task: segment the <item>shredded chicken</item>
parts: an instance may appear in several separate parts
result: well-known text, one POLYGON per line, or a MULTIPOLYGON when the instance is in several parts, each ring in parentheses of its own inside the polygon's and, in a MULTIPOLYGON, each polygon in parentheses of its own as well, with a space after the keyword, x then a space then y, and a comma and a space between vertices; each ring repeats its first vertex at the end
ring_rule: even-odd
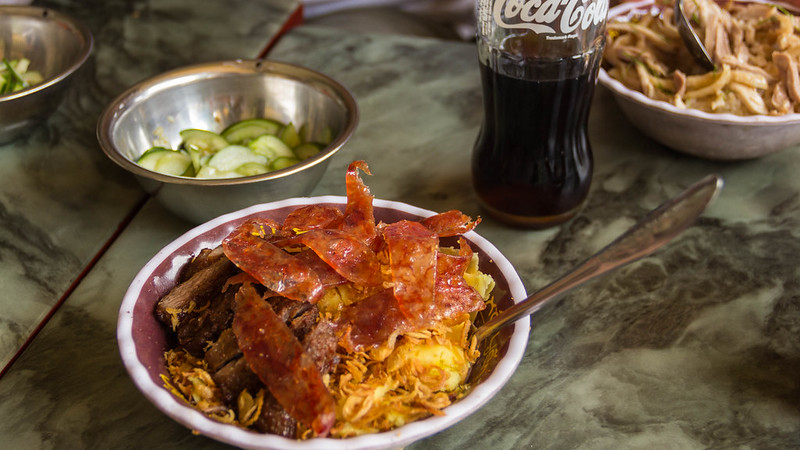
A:
POLYGON ((638 15, 620 17, 608 23, 608 39, 604 55, 604 66, 610 75, 632 89, 637 90, 654 99, 668 102, 680 108, 691 108, 713 113, 730 113, 740 115, 778 115, 800 112, 800 20, 782 8, 767 4, 726 2, 721 6, 712 0, 695 0, 683 3, 688 15, 715 63, 715 70, 707 71, 694 60, 681 39, 674 21, 672 2, 666 3, 657 0, 657 8, 638 15))

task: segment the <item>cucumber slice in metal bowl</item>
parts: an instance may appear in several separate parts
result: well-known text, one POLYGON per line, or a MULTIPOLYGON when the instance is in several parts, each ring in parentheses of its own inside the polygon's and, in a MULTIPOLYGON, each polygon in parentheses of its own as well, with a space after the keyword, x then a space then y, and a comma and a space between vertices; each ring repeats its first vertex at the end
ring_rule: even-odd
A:
POLYGON ((304 160, 314 156, 320 152, 323 146, 315 143, 306 143, 301 145, 294 149, 295 154, 300 161, 304 160))
POLYGON ((143 168, 169 175, 202 178, 231 178, 257 175, 286 168, 312 157, 321 152, 325 144, 308 141, 302 136, 309 134, 304 124, 299 131, 292 122, 285 124, 275 120, 262 118, 253 118, 239 121, 232 124, 219 133, 206 130, 193 128, 180 131, 181 142, 177 150, 159 146, 148 149, 137 161, 143 168))
POLYGON ((273 161, 270 168, 274 171, 280 170, 291 166, 296 164, 300 162, 300 160, 294 157, 281 157, 273 161))
POLYGON ((265 166, 269 162, 267 157, 256 153, 248 147, 237 145, 229 145, 219 151, 210 158, 207 165, 221 171, 229 171, 234 170, 244 164, 251 163, 257 163, 265 166))
POLYGON ((246 144, 258 137, 265 134, 277 135, 283 126, 281 123, 270 119, 256 118, 252 119, 247 119, 234 123, 222 131, 221 135, 225 140, 231 144, 246 144))
POLYGON ((161 147, 154 147, 143 154, 137 161, 144 168, 166 174, 176 176, 186 176, 192 167, 192 159, 187 153, 161 147))
POLYGON ((197 129, 188 129, 180 132, 180 134, 184 146, 189 147, 194 147, 205 153, 214 153, 229 145, 229 142, 224 138, 218 134, 210 131, 197 129))
POLYGON ((278 136, 286 145, 293 149, 299 146, 302 142, 297 130, 294 125, 290 121, 280 132, 278 136))
POLYGON ((190 170, 193 170, 190 156, 184 152, 172 151, 163 155, 156 163, 155 170, 159 172, 179 176, 186 176, 190 170))
POLYGON ((261 174, 269 172, 270 168, 265 165, 253 162, 249 162, 237 167, 235 171, 241 175, 239 176, 252 176, 261 174))
POLYGON ((273 135, 266 134, 259 137, 248 144, 248 147, 257 154, 265 156, 270 162, 282 157, 294 157, 296 156, 290 147, 279 138, 273 135))
POLYGON ((137 163, 143 167, 149 170, 155 170, 155 166, 157 162, 165 152, 171 152, 174 150, 163 147, 157 146, 149 149, 144 153, 137 159, 137 163))

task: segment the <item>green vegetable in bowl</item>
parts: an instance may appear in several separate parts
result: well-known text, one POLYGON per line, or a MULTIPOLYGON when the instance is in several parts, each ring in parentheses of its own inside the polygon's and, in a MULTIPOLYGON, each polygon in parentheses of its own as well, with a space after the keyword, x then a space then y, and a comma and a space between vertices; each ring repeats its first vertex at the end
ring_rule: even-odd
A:
POLYGON ((30 60, 25 58, 10 60, 3 58, 3 63, 0 67, 0 95, 6 95, 32 86, 43 82, 44 80, 40 72, 28 70, 30 65, 30 60))
POLYGON ((201 178, 231 178, 257 175, 285 168, 312 157, 321 151, 328 143, 310 142, 302 137, 306 135, 304 126, 299 132, 292 123, 284 124, 273 120, 256 118, 242 120, 229 126, 220 133, 198 129, 185 129, 180 132, 182 141, 177 149, 155 146, 147 150, 137 159, 137 163, 147 169, 168 175, 201 178))

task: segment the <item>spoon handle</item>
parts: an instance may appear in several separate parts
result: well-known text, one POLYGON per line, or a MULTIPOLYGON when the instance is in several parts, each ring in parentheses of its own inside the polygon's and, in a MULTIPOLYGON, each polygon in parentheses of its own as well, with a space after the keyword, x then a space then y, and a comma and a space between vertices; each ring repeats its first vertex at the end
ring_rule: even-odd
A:
POLYGON ((716 196, 724 183, 719 175, 708 175, 675 197, 669 200, 654 210, 608 245, 560 278, 531 295, 524 300, 503 311, 492 319, 477 328, 475 335, 479 342, 503 327, 523 317, 539 310, 546 302, 607 272, 627 264, 650 254, 668 242, 690 226, 716 196))
POLYGON ((707 70, 714 70, 715 66, 714 62, 708 52, 698 35, 694 30, 686 14, 683 4, 683 0, 675 0, 674 7, 674 16, 679 33, 687 48, 696 61, 707 70))

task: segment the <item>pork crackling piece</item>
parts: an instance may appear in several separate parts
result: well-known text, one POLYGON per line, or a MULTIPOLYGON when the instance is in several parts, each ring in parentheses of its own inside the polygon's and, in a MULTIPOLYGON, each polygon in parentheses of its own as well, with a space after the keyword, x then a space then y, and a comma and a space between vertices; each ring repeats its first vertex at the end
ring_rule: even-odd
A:
POLYGON ((335 422, 335 402, 324 383, 319 369, 315 362, 305 351, 302 345, 282 319, 277 316, 268 302, 264 301, 252 285, 246 284, 237 292, 237 307, 233 322, 233 329, 240 347, 251 368, 272 394, 290 415, 313 430, 317 436, 326 436, 335 422))

